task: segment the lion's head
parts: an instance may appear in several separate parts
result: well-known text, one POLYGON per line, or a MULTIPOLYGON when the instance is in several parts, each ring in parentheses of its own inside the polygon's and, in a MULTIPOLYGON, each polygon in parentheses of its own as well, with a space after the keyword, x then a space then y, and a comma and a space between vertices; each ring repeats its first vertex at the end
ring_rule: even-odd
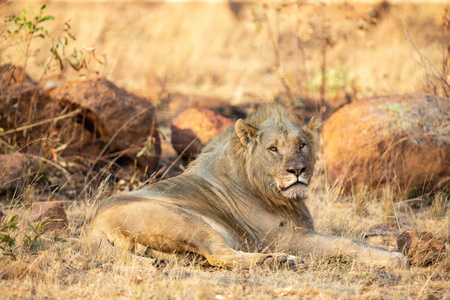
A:
POLYGON ((278 109, 268 108, 244 121, 241 119, 236 122, 234 129, 243 151, 244 164, 248 178, 252 186, 263 194, 273 198, 295 199, 306 198, 309 183, 313 173, 317 150, 319 145, 317 130, 320 125, 315 119, 300 127, 278 109), (272 195, 267 195, 268 190, 272 195))

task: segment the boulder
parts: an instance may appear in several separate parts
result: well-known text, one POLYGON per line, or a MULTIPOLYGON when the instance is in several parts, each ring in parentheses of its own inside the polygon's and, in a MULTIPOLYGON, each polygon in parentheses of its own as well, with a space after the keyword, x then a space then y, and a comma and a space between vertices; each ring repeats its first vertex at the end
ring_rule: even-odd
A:
POLYGON ((408 257, 412 265, 421 266, 426 266, 432 264, 437 261, 439 257, 445 250, 445 246, 443 242, 434 237, 432 233, 428 232, 418 232, 414 230, 410 230, 402 233, 398 236, 397 241, 398 248, 404 255, 408 257))
POLYGON ((173 121, 171 127, 171 141, 174 148, 179 154, 183 153, 183 156, 191 158, 196 156, 204 145, 220 133, 226 130, 230 126, 234 124, 233 120, 218 114, 211 110, 203 108, 193 108, 185 111, 178 115, 173 121))
POLYGON ((0 155, 0 190, 15 189, 20 187, 24 183, 23 179, 27 174, 26 170, 29 160, 27 156, 23 154, 17 153, 13 155, 0 155))
POLYGON ((34 202, 31 207, 31 222, 43 222, 42 228, 46 230, 57 230, 66 228, 68 224, 67 216, 64 210, 61 202, 57 201, 45 201, 41 202, 34 202))
POLYGON ((407 193, 417 190, 444 189, 449 188, 450 176, 450 117, 450 100, 434 96, 412 95, 398 95, 358 100, 341 108, 328 119, 323 125, 324 153, 328 173, 332 181, 341 180, 347 189, 353 184, 364 183, 376 189, 386 183, 394 184, 407 193))
MULTIPOLYGON (((29 81, 24 81, 24 84, 14 82, 6 86, 2 93, 3 98, 0 102, 0 127, 5 130, 9 130, 26 125, 40 121, 59 115, 61 108, 59 104, 52 101, 49 94, 41 87, 29 81)), ((50 125, 47 124, 43 126, 35 126, 19 132, 15 134, 19 146, 23 146, 28 143, 25 138, 29 136, 37 137, 47 131, 50 125)))
POLYGON ((191 108, 204 108, 212 110, 221 115, 236 120, 239 118, 245 118, 246 114, 246 108, 243 108, 231 105, 225 100, 217 97, 204 95, 190 94, 175 93, 169 95, 165 98, 161 99, 159 106, 162 111, 161 118, 157 119, 166 125, 170 125, 175 116, 179 115, 182 112, 191 108))
POLYGON ((68 106, 72 109, 82 108, 84 112, 80 114, 79 122, 92 133, 91 136, 104 145, 108 145, 107 150, 104 154, 122 155, 131 159, 136 159, 141 166, 147 166, 150 173, 156 166, 161 152, 159 135, 156 123, 155 107, 148 101, 116 86, 104 78, 89 78, 81 80, 66 82, 52 91, 51 95, 64 106, 68 106))
POLYGON ((59 125, 54 122, 39 122, 61 115, 61 107, 58 102, 53 101, 47 91, 40 85, 35 84, 28 75, 24 72, 23 68, 10 65, 0 66, 0 79, 2 100, 0 100, 0 126, 4 131, 12 131, 6 134, 10 142, 15 143, 26 151, 35 153, 40 151, 43 143, 49 139, 40 139, 42 136, 47 135, 59 125), (17 131, 12 130, 23 127, 23 130, 17 131))
POLYGON ((24 83, 31 83, 32 81, 30 77, 24 71, 22 67, 16 66, 10 64, 0 65, 0 79, 1 87, 4 88, 22 82, 22 78, 24 83))

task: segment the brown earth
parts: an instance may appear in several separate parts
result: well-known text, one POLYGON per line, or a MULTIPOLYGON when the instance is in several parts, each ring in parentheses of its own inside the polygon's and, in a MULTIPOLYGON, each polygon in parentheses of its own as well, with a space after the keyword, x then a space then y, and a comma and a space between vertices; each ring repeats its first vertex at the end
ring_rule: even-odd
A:
POLYGON ((415 190, 443 189, 449 187, 450 171, 450 100, 432 96, 410 95, 398 95, 359 100, 343 107, 330 117, 323 125, 324 151, 328 173, 332 181, 341 180, 347 188, 352 184, 363 183, 375 188, 386 183, 392 183, 401 190, 408 192, 415 190))

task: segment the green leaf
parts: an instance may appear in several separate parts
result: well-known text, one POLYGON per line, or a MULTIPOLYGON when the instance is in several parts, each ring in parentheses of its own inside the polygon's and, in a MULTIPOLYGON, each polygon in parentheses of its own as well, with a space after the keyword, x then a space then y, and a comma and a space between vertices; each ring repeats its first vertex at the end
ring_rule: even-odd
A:
POLYGON ((73 69, 78 70, 77 66, 70 60, 69 59, 65 59, 73 69))
POLYGON ((48 32, 46 28, 44 27, 40 27, 39 29, 43 32, 47 34, 48 36, 48 32))
POLYGON ((31 228, 34 233, 37 233, 37 231, 33 225, 32 224, 28 224, 30 228, 31 228))
POLYGON ((15 260, 13 261, 17 260, 15 255, 11 252, 6 252, 8 253, 4 253, 3 255, 10 256, 12 260, 15 260))
POLYGON ((37 24, 48 20, 54 20, 54 17, 52 16, 47 16, 43 17, 37 21, 37 24))
POLYGON ((51 58, 52 57, 48 57, 44 63, 43 67, 45 71, 47 69, 49 62, 50 64, 51 58))

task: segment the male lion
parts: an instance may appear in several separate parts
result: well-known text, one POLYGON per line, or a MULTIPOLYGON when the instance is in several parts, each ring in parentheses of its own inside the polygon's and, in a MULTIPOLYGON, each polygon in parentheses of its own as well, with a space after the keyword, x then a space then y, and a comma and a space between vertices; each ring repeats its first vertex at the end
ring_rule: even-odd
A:
POLYGON ((203 256, 210 265, 226 267, 248 267, 259 265, 274 267, 285 266, 296 270, 303 257, 311 256, 318 257, 340 255, 352 255, 356 261, 374 265, 393 267, 408 265, 408 259, 401 254, 370 246, 358 241, 316 233, 313 228, 313 222, 305 201, 319 146, 317 130, 319 125, 314 119, 300 128, 277 108, 267 108, 250 117, 245 121, 239 119, 234 126, 211 141, 183 174, 145 187, 137 191, 117 194, 101 202, 93 221, 88 240, 93 249, 117 247, 135 254, 139 247, 157 258, 172 253, 193 253, 203 256), (299 255, 292 256, 284 253, 299 255))

